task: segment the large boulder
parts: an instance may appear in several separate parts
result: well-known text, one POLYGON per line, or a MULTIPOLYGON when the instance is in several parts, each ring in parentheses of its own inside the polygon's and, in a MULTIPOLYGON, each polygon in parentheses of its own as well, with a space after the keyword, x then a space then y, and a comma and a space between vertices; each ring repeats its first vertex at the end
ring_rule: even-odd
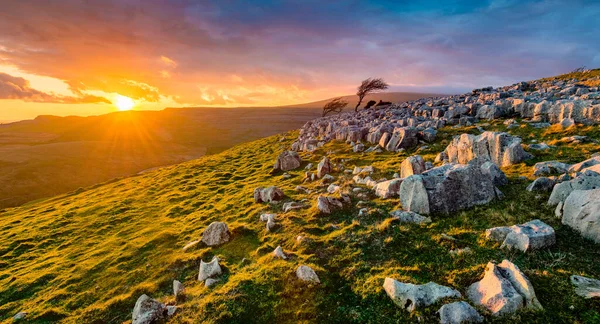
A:
POLYGON ((565 163, 556 161, 546 161, 542 162, 539 162, 534 165, 534 176, 538 177, 540 176, 559 175, 563 174, 567 172, 571 166, 565 163))
POLYGON ((467 291, 467 295, 472 302, 486 308, 495 316, 514 313, 521 308, 526 307, 536 309, 543 309, 537 298, 531 284, 518 267, 507 260, 505 260, 498 265, 491 262, 487 265, 483 279, 471 285, 467 291))
POLYGON ((575 287, 575 291, 577 295, 581 296, 587 299, 592 298, 600 298, 600 280, 594 279, 576 275, 572 275, 570 278, 571 282, 575 287))
POLYGON ((539 220, 535 220, 519 225, 515 225, 508 227, 497 227, 486 230, 486 237, 491 240, 502 242, 502 247, 506 247, 512 249, 517 249, 525 252, 545 248, 555 244, 556 238, 554 229, 550 226, 539 220))
POLYGON ((215 255, 211 261, 206 263, 202 259, 201 261, 199 271, 198 280, 200 281, 204 281, 207 279, 221 274, 222 272, 221 268, 218 262, 219 260, 215 255))
POLYGON ((454 138, 445 150, 449 160, 448 162, 465 164, 475 158, 479 158, 489 160, 502 167, 518 163, 530 157, 529 154, 525 152, 521 146, 521 138, 512 136, 507 133, 490 132, 486 131, 480 135, 463 134, 454 138))
POLYGON ((481 168, 475 165, 448 164, 427 171, 420 175, 409 176, 402 183, 400 189, 400 198, 403 208, 408 211, 413 211, 419 214, 442 213, 447 214, 479 205, 487 204, 497 197, 499 190, 494 186, 492 178, 483 174, 481 168))
POLYGON ((584 237, 592 240, 597 243, 600 243, 600 189, 596 189, 592 190, 576 190, 571 192, 564 202, 562 208, 562 223, 581 233, 584 237))
POLYGON ((155 300, 144 294, 138 298, 134 307, 132 315, 132 324, 149 324, 153 323, 158 322, 167 318, 167 307, 163 304, 155 300))
POLYGON ((256 203, 266 202, 267 203, 278 201, 284 198, 285 196, 284 192, 280 189, 274 186, 271 186, 267 188, 259 187, 254 190, 254 199, 256 203))
POLYGON ((464 301, 461 301, 443 305, 437 312, 440 318, 440 324, 450 324, 473 323, 480 323, 484 321, 484 317, 479 314, 476 309, 464 301))
POLYGON ((295 169, 300 167, 302 161, 300 157, 297 152, 293 151, 283 151, 278 157, 276 161, 274 166, 274 170, 287 171, 295 169))
POLYGON ((548 201, 548 205, 555 206, 564 201, 570 194, 572 192, 576 190, 590 190, 600 188, 600 174, 592 171, 588 170, 579 175, 574 179, 557 184, 554 187, 548 201))
POLYGON ((226 223, 220 222, 213 222, 203 232, 201 241, 209 246, 214 246, 223 244, 227 242, 231 239, 231 234, 226 223))
POLYGON ((384 290, 396 305, 406 310, 411 312, 418 308, 426 307, 435 303, 442 299, 453 297, 460 298, 461 294, 457 290, 431 282, 423 285, 416 285, 409 283, 403 283, 388 277, 385 280, 383 286, 384 290))
POLYGON ((320 178, 321 178, 327 174, 331 173, 332 171, 332 169, 330 161, 327 157, 324 157, 320 162, 317 167, 317 177, 320 178))
POLYGON ((393 179, 377 183, 374 188, 375 195, 383 199, 386 199, 398 196, 401 184, 402 184, 402 179, 393 179))
POLYGON ((422 173, 426 170, 424 161, 422 157, 418 155, 414 155, 416 156, 411 156, 405 159, 402 163, 400 167, 400 177, 405 178, 409 176, 417 174, 417 175, 422 173))

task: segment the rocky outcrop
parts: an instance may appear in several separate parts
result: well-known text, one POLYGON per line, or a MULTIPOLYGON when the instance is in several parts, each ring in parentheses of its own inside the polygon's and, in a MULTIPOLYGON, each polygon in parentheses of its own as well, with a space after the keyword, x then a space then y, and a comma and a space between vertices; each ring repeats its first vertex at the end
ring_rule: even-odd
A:
POLYGON ((274 167, 274 171, 287 171, 295 169, 300 167, 302 161, 299 155, 294 151, 283 151, 278 157, 275 163, 274 167))
POLYGON ((600 298, 600 280, 594 279, 576 275, 572 275, 570 278, 571 283, 575 286, 575 290, 576 294, 583 297, 587 299, 592 298, 600 298))
POLYGON ((508 227, 497 227, 486 230, 486 237, 491 240, 503 242, 501 247, 520 250, 524 252, 545 248, 553 245, 556 241, 555 231, 552 227, 539 220, 535 220, 519 225, 515 225, 508 227))
POLYGON ((513 313, 524 307, 536 309, 541 309, 542 307, 535 295, 532 285, 519 269, 518 267, 507 260, 497 265, 491 262, 487 265, 483 279, 473 284, 468 288, 467 295, 472 302, 487 308, 494 316, 509 314, 513 313))
POLYGON ((600 243, 600 189, 596 189, 592 190, 575 190, 571 192, 562 205, 562 223, 572 228, 580 233, 584 237, 592 240, 597 243, 600 243))
POLYGON ((226 223, 220 222, 213 222, 203 232, 201 241, 209 246, 214 246, 223 244, 227 242, 231 239, 231 234, 226 223))
POLYGON ((163 304, 155 300, 144 294, 138 298, 134 307, 132 315, 132 324, 149 324, 157 322, 166 319, 168 315, 167 312, 167 307, 163 304))
POLYGON ((409 283, 403 283, 390 278, 385 278, 383 286, 384 290, 396 305, 410 312, 411 312, 418 308, 422 308, 433 304, 445 298, 455 297, 460 298, 461 294, 457 290, 431 282, 423 285, 416 285, 409 283))
POLYGON ((521 146, 521 138, 512 136, 507 133, 485 132, 480 135, 463 134, 454 138, 445 150, 449 162, 456 163, 465 164, 475 158, 492 161, 499 166, 507 166, 518 163, 530 157, 529 154, 525 152, 521 146))
POLYGON ((479 205, 487 204, 497 197, 499 190, 495 187, 491 178, 483 174, 481 168, 474 165, 449 164, 426 171, 420 175, 409 176, 403 181, 400 187, 400 200, 404 210, 426 215, 432 213, 442 213, 447 214, 479 205))
POLYGON ((443 305, 437 312, 440 319, 440 324, 450 324, 473 323, 480 323, 484 321, 484 317, 479 314, 476 309, 464 301, 460 301, 449 304, 443 305))
POLYGON ((274 186, 271 186, 267 188, 259 187, 254 190, 254 199, 256 203, 263 203, 261 202, 269 203, 278 201, 284 198, 285 196, 284 192, 280 189, 274 186))
POLYGON ((508 178, 496 164, 490 161, 486 161, 480 167, 483 174, 491 178, 494 185, 497 186, 503 186, 508 184, 508 178))

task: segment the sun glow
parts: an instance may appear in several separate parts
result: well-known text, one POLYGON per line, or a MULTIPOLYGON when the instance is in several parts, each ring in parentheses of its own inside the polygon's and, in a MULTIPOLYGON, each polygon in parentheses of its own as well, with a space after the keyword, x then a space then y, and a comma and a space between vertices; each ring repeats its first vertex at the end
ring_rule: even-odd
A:
POLYGON ((135 104, 134 100, 128 97, 120 95, 117 95, 113 103, 118 109, 120 111, 127 111, 132 109, 135 105, 135 104))

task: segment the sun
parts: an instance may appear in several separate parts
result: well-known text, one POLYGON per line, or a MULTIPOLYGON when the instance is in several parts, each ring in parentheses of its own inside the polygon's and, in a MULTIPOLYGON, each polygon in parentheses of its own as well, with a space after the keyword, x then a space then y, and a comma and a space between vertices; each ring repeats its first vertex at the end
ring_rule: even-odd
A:
POLYGON ((134 100, 128 97, 121 95, 117 95, 113 103, 117 108, 120 111, 127 111, 132 109, 135 105, 135 104, 134 100))

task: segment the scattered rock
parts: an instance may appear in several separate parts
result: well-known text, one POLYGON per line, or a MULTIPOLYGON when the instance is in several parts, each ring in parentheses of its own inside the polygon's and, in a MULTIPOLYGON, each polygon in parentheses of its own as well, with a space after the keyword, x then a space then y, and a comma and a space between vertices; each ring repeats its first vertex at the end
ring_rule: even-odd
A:
POLYGON ((13 321, 19 321, 25 319, 28 313, 26 312, 20 312, 16 314, 13 317, 13 321))
POLYGON ((409 211, 395 210, 391 212, 390 211, 390 215, 401 222, 406 223, 411 223, 420 224, 431 223, 431 218, 422 216, 414 212, 409 211))
POLYGON ((179 308, 176 306, 175 306, 170 305, 166 307, 167 309, 167 315, 168 317, 172 317, 176 313, 179 308))
POLYGON ((297 202, 288 202, 283 204, 283 211, 286 212, 294 210, 306 208, 307 206, 304 204, 297 202))
POLYGON ((304 265, 300 265, 297 269, 296 272, 296 276, 302 281, 312 283, 320 283, 320 281, 317 275, 313 269, 308 266, 304 265))
POLYGON ((173 283, 173 289, 174 295, 176 299, 183 296, 185 293, 185 289, 183 285, 180 281, 176 280, 174 280, 173 283))
POLYGON ((375 195, 383 199, 386 199, 398 196, 400 188, 402 181, 401 179, 394 179, 377 183, 374 188, 375 195))
POLYGON ((218 262, 219 261, 217 257, 215 256, 210 262, 206 263, 205 262, 201 260, 201 261, 198 278, 199 281, 203 281, 207 279, 221 274, 222 272, 221 268, 218 262))
POLYGON ((544 162, 539 162, 534 165, 534 176, 538 177, 541 176, 558 175, 566 173, 571 166, 568 164, 556 161, 546 161, 544 162))
POLYGON ((333 194, 339 191, 340 190, 340 186, 334 184, 330 184, 327 189, 327 192, 331 194, 333 194))
POLYGON ((287 257, 283 251, 282 247, 280 246, 279 246, 273 251, 272 255, 276 258, 285 259, 283 260, 287 259, 287 257))
POLYGON ((575 291, 577 295, 581 296, 587 299, 592 298, 600 298, 600 280, 594 279, 576 275, 572 275, 570 278, 571 282, 575 287, 575 291))
POLYGON ((486 161, 480 167, 483 174, 491 178, 494 185, 497 186, 503 186, 508 184, 508 178, 500 168, 494 163, 490 161, 486 161))
POLYGON ((446 298, 455 297, 460 298, 461 294, 457 290, 431 282, 423 285, 416 285, 409 283, 402 283, 388 277, 384 282, 383 287, 387 294, 397 306, 411 312, 418 308, 426 307, 435 303, 442 299, 446 298))
POLYGON ((550 146, 548 144, 544 143, 540 143, 538 144, 531 144, 527 147, 531 150, 546 150, 550 149, 550 146))
POLYGON ((280 189, 274 186, 271 186, 267 188, 259 187, 254 190, 254 199, 256 203, 263 203, 261 202, 269 203, 273 202, 278 201, 284 198, 285 196, 284 192, 280 189))
POLYGON ((512 136, 507 133, 488 132, 487 131, 477 136, 469 134, 465 134, 455 137, 445 150, 450 162, 464 164, 475 158, 479 158, 491 161, 502 167, 522 162, 530 156, 526 153, 521 146, 521 138, 512 136))
POLYGON ((545 177, 540 177, 536 179, 525 189, 530 192, 537 191, 550 192, 554 186, 556 182, 553 180, 549 178, 545 177))
POLYGON ((562 208, 562 223, 570 227, 579 232, 582 236, 595 242, 600 244, 600 189, 595 189, 591 190, 575 190, 571 192, 564 202, 562 208))
POLYGON ((460 301, 449 304, 443 305, 437 312, 440 318, 440 324, 450 324, 473 323, 480 323, 484 321, 484 317, 479 314, 476 309, 469 304, 463 301, 460 301))
POLYGON ((297 152, 291 151, 283 151, 278 157, 274 166, 274 171, 280 170, 281 171, 289 171, 300 167, 302 161, 300 157, 297 152))
POLYGON ((336 198, 323 196, 319 196, 317 199, 317 207, 320 212, 326 214, 331 214, 333 211, 342 209, 343 208, 343 204, 341 200, 336 198))
POLYGON ((556 243, 556 238, 554 229, 550 226, 539 220, 532 220, 532 221, 519 225, 515 225, 508 227, 497 227, 486 230, 486 237, 489 239, 502 242, 502 247, 520 250, 524 252, 548 247, 556 243))
POLYGON ((200 241, 201 240, 197 240, 190 242, 183 247, 182 250, 185 251, 197 245, 200 241))
POLYGON ((231 239, 231 234, 226 224, 222 222, 213 222, 203 232, 201 241, 209 246, 214 246, 223 244, 227 242, 231 239))
POLYGON ((400 178, 405 178, 412 175, 416 174, 420 174, 426 171, 425 163, 422 157, 418 155, 414 155, 416 156, 411 156, 405 159, 402 163, 400 167, 400 178))
POLYGON ((205 281, 205 287, 209 288, 212 287, 217 284, 220 280, 218 279, 211 278, 207 278, 205 281))
POLYGON ((569 173, 580 172, 584 171, 586 169, 596 165, 600 164, 600 157, 593 157, 589 159, 579 163, 571 165, 568 170, 569 173))
POLYGON ((556 206, 559 202, 563 201, 569 196, 572 191, 577 190, 590 190, 600 188, 600 174, 592 171, 587 170, 573 179, 568 181, 563 182, 555 185, 550 196, 548 201, 548 205, 552 206, 556 206))
POLYGON ((166 319, 167 315, 167 309, 165 305, 155 300, 144 294, 138 298, 134 307, 132 315, 132 324, 149 324, 166 319))
POLYGON ((330 160, 326 157, 324 157, 318 165, 317 168, 317 177, 320 178, 321 178, 327 174, 331 173, 332 171, 330 160))

